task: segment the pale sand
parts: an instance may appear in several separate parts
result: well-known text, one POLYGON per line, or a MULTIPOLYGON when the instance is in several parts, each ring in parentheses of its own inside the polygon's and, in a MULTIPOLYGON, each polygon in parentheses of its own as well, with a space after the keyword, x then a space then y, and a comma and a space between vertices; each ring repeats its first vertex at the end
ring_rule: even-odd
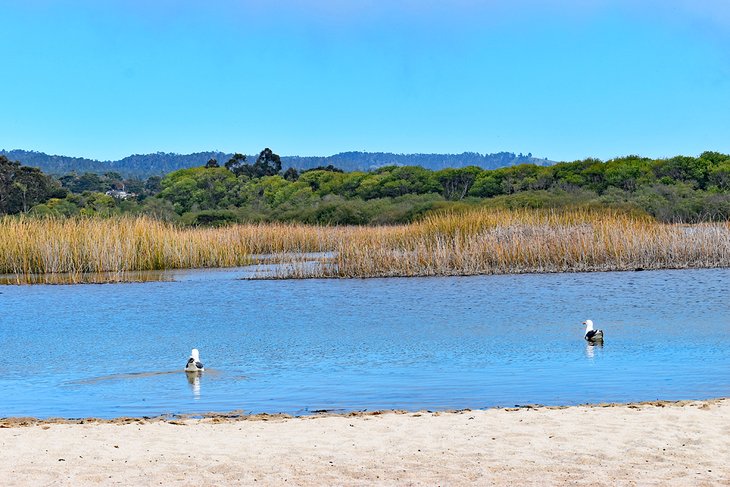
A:
POLYGON ((730 399, 699 402, 507 410, 466 411, 449 413, 391 413, 292 418, 270 417, 235 420, 216 418, 198 420, 166 421, 124 420, 78 424, 9 420, 0 420, 0 485, 87 485, 91 484, 160 485, 516 485, 730 485, 730 399))

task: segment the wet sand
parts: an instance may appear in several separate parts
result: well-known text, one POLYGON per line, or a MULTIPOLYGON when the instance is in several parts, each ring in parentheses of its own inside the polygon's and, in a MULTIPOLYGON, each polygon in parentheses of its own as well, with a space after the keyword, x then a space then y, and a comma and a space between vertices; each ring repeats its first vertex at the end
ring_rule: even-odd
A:
POLYGON ((215 415, 201 419, 121 418, 113 420, 38 420, 30 418, 0 419, 0 446, 3 452, 0 473, 3 485, 394 485, 730 485, 730 399, 705 401, 640 403, 627 405, 600 405, 560 408, 532 407, 439 413, 384 412, 300 417, 273 416, 215 415))

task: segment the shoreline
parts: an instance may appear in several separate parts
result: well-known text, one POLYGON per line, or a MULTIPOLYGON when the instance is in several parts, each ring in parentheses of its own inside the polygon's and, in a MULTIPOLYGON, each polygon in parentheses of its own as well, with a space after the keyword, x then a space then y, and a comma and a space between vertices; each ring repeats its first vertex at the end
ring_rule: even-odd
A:
POLYGON ((656 408, 695 406, 700 408, 725 403, 730 404, 730 396, 693 400, 688 399, 678 400, 661 400, 630 402, 589 403, 569 405, 552 405, 534 404, 516 405, 512 407, 503 406, 487 407, 478 409, 416 410, 387 409, 368 411, 314 411, 310 414, 266 413, 247 413, 241 410, 222 412, 214 412, 167 414, 155 416, 122 416, 111 418, 83 417, 75 418, 18 416, 0 417, 0 428, 7 428, 37 426, 60 424, 71 425, 98 424, 165 423, 176 424, 184 422, 203 422, 210 421, 218 423, 224 422, 261 421, 311 419, 336 417, 344 418, 392 415, 411 415, 415 414, 428 415, 461 414, 482 411, 501 411, 512 412, 526 410, 563 410, 573 408, 602 409, 607 408, 625 408, 658 407, 656 408))
MULTIPOLYGON (((72 275, 68 273, 57 273, 35 274, 28 276, 17 274, 0 274, 0 288, 7 286, 29 286, 48 285, 52 286, 71 285, 143 284, 165 282, 171 283, 182 282, 167 274, 182 272, 232 271, 236 269, 244 269, 240 266, 225 267, 174 268, 155 270, 129 271, 101 273, 75 274, 81 280, 66 281, 62 280, 72 275), (97 275, 114 275, 118 277, 128 274, 152 274, 159 273, 162 278, 157 279, 146 276, 140 279, 94 280, 97 275)), ((549 270, 517 270, 513 272, 469 273, 448 273, 408 275, 336 276, 305 276, 301 277, 285 276, 259 276, 237 277, 232 280, 249 281, 297 281, 320 280, 359 280, 382 279, 411 279, 501 276, 536 275, 577 274, 624 273, 669 271, 713 270, 718 269, 730 269, 730 265, 714 265, 710 266, 677 266, 626 268, 617 268, 549 270)))
POLYGON ((220 417, 171 421, 134 419, 70 424, 48 421, 0 428, 0 446, 5 454, 0 470, 5 485, 298 485, 589 485, 593 486, 684 485, 716 486, 730 484, 730 399, 579 406, 528 407, 448 412, 383 412, 317 415, 306 417, 261 416, 240 418, 220 417))

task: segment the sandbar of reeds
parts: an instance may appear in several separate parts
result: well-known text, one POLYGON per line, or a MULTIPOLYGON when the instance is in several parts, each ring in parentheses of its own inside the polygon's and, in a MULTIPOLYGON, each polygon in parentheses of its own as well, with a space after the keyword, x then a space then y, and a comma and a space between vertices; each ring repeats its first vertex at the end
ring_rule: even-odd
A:
POLYGON ((608 210, 521 210, 481 209, 463 213, 451 213, 429 216, 420 222, 400 227, 351 228, 346 239, 338 240, 332 251, 333 258, 321 260, 320 265, 314 266, 309 262, 296 263, 276 269, 269 277, 279 278, 328 277, 380 277, 441 276, 522 273, 535 272, 565 272, 730 267, 730 226, 728 222, 687 225, 659 223, 649 217, 608 210))

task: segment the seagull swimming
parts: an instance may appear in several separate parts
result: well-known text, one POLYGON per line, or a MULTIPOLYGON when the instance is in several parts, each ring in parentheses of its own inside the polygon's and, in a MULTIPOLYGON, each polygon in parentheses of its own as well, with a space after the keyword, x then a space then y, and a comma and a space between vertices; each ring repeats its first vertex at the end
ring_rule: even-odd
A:
POLYGON ((200 372, 204 371, 204 367, 199 358, 199 353, 198 349, 192 349, 191 354, 186 364, 185 368, 185 372, 200 372))
POLYGON ((591 342, 589 343, 603 342, 603 330, 598 329, 594 329, 592 320, 587 320, 581 323, 586 325, 586 329, 584 337, 586 341, 591 342))

